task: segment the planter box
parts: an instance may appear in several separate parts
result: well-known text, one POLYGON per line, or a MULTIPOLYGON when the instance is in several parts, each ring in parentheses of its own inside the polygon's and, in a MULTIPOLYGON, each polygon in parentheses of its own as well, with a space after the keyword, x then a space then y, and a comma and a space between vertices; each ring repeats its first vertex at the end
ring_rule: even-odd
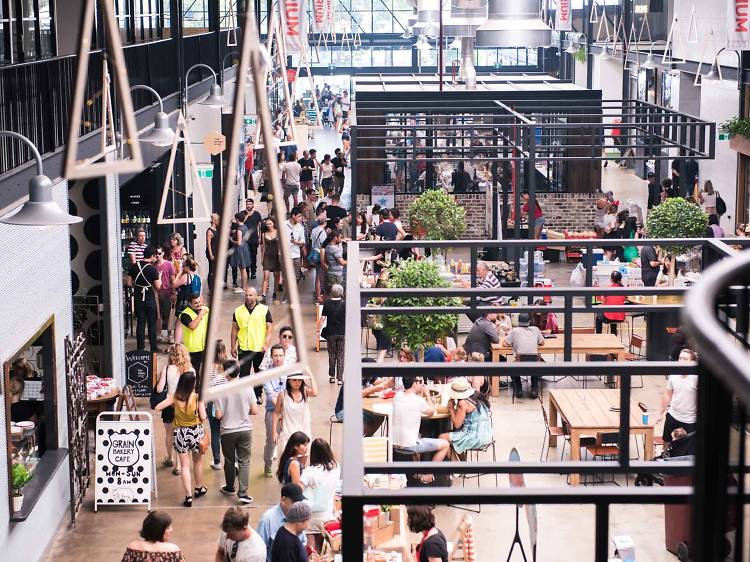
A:
POLYGON ((731 149, 745 155, 750 156, 750 139, 741 135, 735 134, 730 137, 729 145, 731 149))

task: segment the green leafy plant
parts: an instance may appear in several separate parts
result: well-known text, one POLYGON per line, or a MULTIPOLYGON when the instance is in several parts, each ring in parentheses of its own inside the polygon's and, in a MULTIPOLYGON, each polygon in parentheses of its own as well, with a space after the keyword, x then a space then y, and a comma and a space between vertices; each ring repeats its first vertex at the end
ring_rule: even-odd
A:
MULTIPOLYGON (((444 337, 454 330, 459 317, 454 314, 383 315, 383 328, 386 333, 414 350, 429 347, 439 338, 444 337)), ((410 259, 392 265, 389 272, 388 288, 447 288, 451 285, 441 277, 438 265, 431 261, 410 259)), ((452 297, 429 297, 423 298, 387 297, 382 305, 387 307, 444 306, 461 306, 461 299, 452 297)))
MULTIPOLYGON (((690 238, 703 237, 708 224, 708 218, 706 214, 701 208, 681 197, 667 198, 663 203, 649 211, 646 222, 646 230, 650 238, 690 238)), ((667 251, 677 254, 684 253, 689 250, 690 246, 675 245, 663 247, 667 251)))
POLYGON ((720 129, 733 135, 740 135, 750 139, 750 119, 748 119, 737 117, 734 117, 720 124, 720 129))
POLYGON ((454 197, 441 189, 431 189, 426 191, 414 200, 409 207, 409 218, 412 232, 421 238, 431 240, 455 240, 460 239, 466 229, 465 216, 465 209, 457 203, 454 197))
POLYGON ((587 59, 586 49, 582 48, 575 53, 574 58, 574 59, 580 63, 585 63, 587 59))
POLYGON ((15 495, 17 496, 21 495, 22 488, 31 480, 32 476, 31 472, 23 465, 15 462, 12 466, 11 476, 12 486, 15 495))

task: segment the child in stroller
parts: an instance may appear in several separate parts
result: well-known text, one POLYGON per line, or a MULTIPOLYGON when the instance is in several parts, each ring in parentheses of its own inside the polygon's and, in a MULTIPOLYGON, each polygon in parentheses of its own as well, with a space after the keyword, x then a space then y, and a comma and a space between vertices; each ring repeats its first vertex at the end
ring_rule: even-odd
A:
MULTIPOLYGON (((672 442, 665 445, 664 451, 653 459, 658 461, 679 460, 689 460, 696 455, 695 432, 688 433, 684 428, 677 428, 671 432, 672 442)), ((664 485, 664 479, 662 475, 656 474, 642 474, 637 476, 635 483, 636 486, 652 486, 655 484, 664 485)))

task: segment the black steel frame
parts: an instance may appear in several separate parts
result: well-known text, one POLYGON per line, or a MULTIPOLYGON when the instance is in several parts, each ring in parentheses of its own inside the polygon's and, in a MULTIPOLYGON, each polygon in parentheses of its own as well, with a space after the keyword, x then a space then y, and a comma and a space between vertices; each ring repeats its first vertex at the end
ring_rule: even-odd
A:
MULTIPOLYGON (((662 376, 670 374, 698 374, 701 382, 701 419, 705 421, 715 411, 712 404, 706 404, 713 379, 695 364, 645 361, 623 363, 571 362, 569 343, 573 297, 606 294, 638 293, 646 295, 675 294, 675 288, 640 288, 624 290, 605 288, 589 289, 553 289, 537 288, 484 290, 440 289, 440 296, 516 295, 529 297, 529 304, 511 308, 515 312, 533 312, 542 308, 529 305, 532 298, 555 294, 565 296, 566 355, 564 363, 517 363, 419 364, 382 364, 360 363, 360 328, 364 317, 373 314, 419 314, 449 311, 437 307, 387 308, 347 307, 346 326, 343 450, 352 451, 343 462, 343 560, 355 560, 362 556, 364 538, 361 517, 362 506, 366 504, 530 504, 593 504, 595 508, 595 561, 604 562, 608 559, 609 506, 613 504, 681 504, 693 502, 696 507, 708 502, 719 509, 727 502, 711 502, 712 482, 700 479, 708 474, 701 461, 714 451, 701 450, 696 472, 691 462, 665 463, 629 461, 630 380, 634 376, 662 376), (462 375, 543 377, 547 375, 565 376, 603 374, 621 377, 620 404, 619 456, 617 461, 591 463, 583 462, 466 463, 394 462, 383 464, 364 464, 360 454, 362 434, 362 399, 359 382, 366 377, 409 375, 450 376, 460 370, 462 375), (364 474, 423 473, 474 473, 478 472, 492 474, 534 474, 549 473, 572 474, 633 473, 690 474, 697 478, 695 489, 688 486, 661 488, 620 487, 600 489, 558 488, 497 488, 471 489, 438 487, 396 490, 373 490, 363 487, 364 474)), ((424 289, 360 289, 358 275, 350 273, 347 280, 347 302, 360 303, 373 296, 428 297, 432 292, 424 289)), ((531 241, 458 241, 420 242, 419 247, 442 249, 454 247, 471 249, 471 284, 476 285, 476 262, 479 249, 492 245, 526 248, 531 241)), ((737 253, 722 240, 690 239, 680 245, 702 245, 704 260, 713 262, 737 253)), ((398 242, 352 242, 348 250, 348 263, 359 263, 360 250, 371 250, 405 244, 398 242)), ((718 519, 697 516, 694 537, 698 545, 716 530, 699 528, 698 522, 714 527, 722 512, 712 508, 709 513, 718 519)), ((473 297, 470 306, 451 308, 451 313, 490 308, 498 310, 509 307, 476 307, 473 297)), ((750 369, 745 368, 743 390, 750 395, 750 369)), ((617 241, 594 240, 583 243, 590 248, 617 241)), ((643 244, 674 244, 676 240, 644 240, 643 244)), ((718 550, 694 560, 719 560, 718 550)), ((667 307, 644 305, 638 311, 661 311, 667 307)), ((632 306, 605 307, 612 311, 636 311, 632 306)), ((745 254, 746 271, 750 271, 750 254, 745 254)), ((727 261, 718 265, 726 272, 730 267, 727 261)), ((704 434, 709 444, 714 434, 704 434)), ((744 505, 746 498, 744 492, 739 500, 744 505)), ((726 456, 723 460, 724 473, 727 467, 726 456)), ((546 311, 559 309, 545 306, 546 311)))

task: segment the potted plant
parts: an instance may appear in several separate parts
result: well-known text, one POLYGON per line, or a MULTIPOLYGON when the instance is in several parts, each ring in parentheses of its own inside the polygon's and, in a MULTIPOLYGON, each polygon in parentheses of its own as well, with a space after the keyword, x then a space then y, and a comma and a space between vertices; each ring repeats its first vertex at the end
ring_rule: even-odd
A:
POLYGON ((720 130, 730 134, 730 148, 745 155, 750 155, 750 119, 734 117, 733 118, 720 124, 720 130))
POLYGON ((13 492, 13 511, 16 512, 20 511, 23 503, 23 497, 22 488, 31 480, 32 476, 31 472, 22 464, 18 463, 14 463, 12 466, 12 471, 11 476, 13 492))
MULTIPOLYGON (((704 237, 708 222, 708 218, 706 214, 701 208, 681 197, 669 198, 649 211, 646 221, 646 228, 649 238, 699 238, 704 237)), ((671 253, 670 274, 670 283, 674 277, 675 255, 687 252, 691 246, 675 245, 663 246, 664 250, 671 253)))
POLYGON ((409 205, 409 219, 412 232, 420 238, 430 240, 460 240, 466 229, 465 216, 465 209, 457 203, 454 196, 441 189, 431 189, 424 192, 409 205))
MULTIPOLYGON (((414 351, 419 351, 434 344, 438 338, 444 337, 455 329, 458 319, 456 314, 401 314, 397 315, 384 315, 382 319, 384 331, 390 336, 405 344, 414 351)), ((448 288, 451 284, 441 277, 439 266, 433 261, 409 259, 390 266, 388 288, 448 288)), ((433 306, 461 306, 461 299, 452 297, 389 297, 384 299, 383 306, 388 307, 433 306)))

